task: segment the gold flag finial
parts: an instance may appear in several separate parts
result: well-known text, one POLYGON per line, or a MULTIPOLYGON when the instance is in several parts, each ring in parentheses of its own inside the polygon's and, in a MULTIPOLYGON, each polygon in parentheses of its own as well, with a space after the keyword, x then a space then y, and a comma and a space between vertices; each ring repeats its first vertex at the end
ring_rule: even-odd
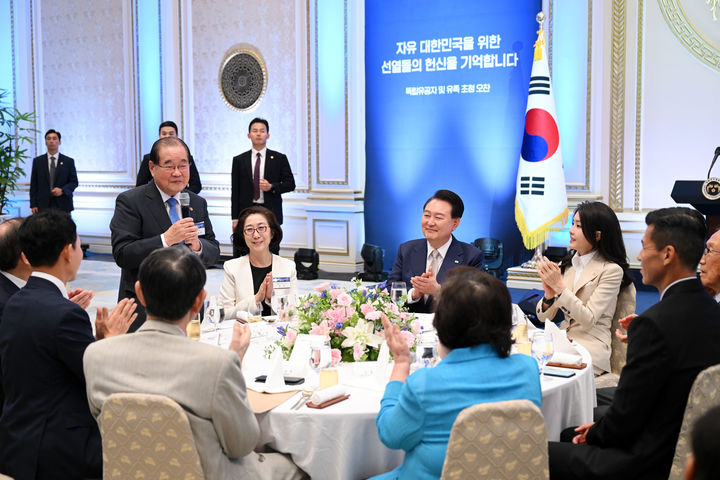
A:
POLYGON ((536 16, 536 20, 539 24, 539 29, 537 32, 538 38, 534 45, 534 60, 537 61, 542 59, 543 52, 542 48, 545 43, 543 25, 545 19, 545 15, 541 10, 536 16))

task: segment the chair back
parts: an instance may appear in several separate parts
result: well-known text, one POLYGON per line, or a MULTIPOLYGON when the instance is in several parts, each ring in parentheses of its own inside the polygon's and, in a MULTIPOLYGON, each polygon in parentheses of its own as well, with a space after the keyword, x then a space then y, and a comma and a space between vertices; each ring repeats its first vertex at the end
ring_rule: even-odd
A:
POLYGON ((694 382, 689 395, 677 443, 669 480, 682 480, 686 461, 691 453, 690 444, 690 435, 696 420, 711 408, 720 404, 720 365, 714 365, 700 372, 694 382))
POLYGON ((187 416, 181 407, 170 398, 160 395, 132 393, 118 393, 110 396, 104 403, 98 420, 102 438, 103 460, 103 478, 161 478, 191 480, 203 480, 204 476, 193 436, 187 416))
POLYGON ((502 242, 494 238, 478 238, 472 243, 475 247, 482 251, 484 255, 483 270, 498 278, 503 276, 502 266, 503 262, 503 256, 504 248, 502 242))
POLYGON ((635 312, 636 300, 636 289, 632 283, 621 289, 619 293, 616 308, 611 324, 611 354, 610 361, 612 373, 619 375, 626 362, 627 348, 627 344, 621 341, 616 337, 615 332, 619 327, 619 320, 635 312))
POLYGON ((441 477, 442 480, 505 479, 549 479, 547 439, 544 419, 539 409, 529 400, 513 400, 480 404, 469 407, 460 412, 453 425, 441 477))

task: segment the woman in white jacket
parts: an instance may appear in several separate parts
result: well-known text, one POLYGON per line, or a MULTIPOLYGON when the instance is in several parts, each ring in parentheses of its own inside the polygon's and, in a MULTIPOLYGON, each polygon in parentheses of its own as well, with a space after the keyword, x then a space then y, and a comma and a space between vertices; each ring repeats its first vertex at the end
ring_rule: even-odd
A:
POLYGON ((222 283, 220 295, 228 318, 235 318, 238 311, 247 311, 250 306, 258 303, 262 305, 262 315, 272 315, 271 302, 273 294, 273 278, 286 278, 289 283, 289 295, 294 296, 297 291, 297 279, 295 262, 271 253, 270 249, 279 246, 283 235, 282 230, 274 214, 269 210, 261 206, 253 206, 241 211, 233 236, 233 245, 243 255, 225 262, 224 267, 225 275, 222 283))
POLYGON ((570 232, 570 252, 558 265, 546 259, 538 263, 537 270, 543 284, 545 295, 538 303, 536 310, 539 320, 553 319, 559 309, 566 317, 560 328, 567 328, 567 334, 590 351, 596 376, 610 371, 611 342, 612 338, 611 324, 615 315, 621 318, 635 312, 635 291, 628 263, 620 226, 616 214, 602 202, 584 202, 578 205, 570 232))

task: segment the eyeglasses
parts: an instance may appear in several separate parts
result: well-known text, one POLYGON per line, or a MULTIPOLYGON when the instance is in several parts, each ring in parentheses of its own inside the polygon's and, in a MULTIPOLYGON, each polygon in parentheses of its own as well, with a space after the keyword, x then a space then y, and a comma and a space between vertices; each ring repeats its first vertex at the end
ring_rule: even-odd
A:
POLYGON ((703 254, 705 256, 707 256, 711 254, 720 254, 720 251, 711 249, 706 245, 704 249, 703 254))
POLYGON ((173 172, 177 169, 181 172, 185 172, 189 171, 190 163, 182 163, 178 165, 169 165, 165 166, 161 165, 154 165, 158 168, 164 169, 166 171, 173 172))
POLYGON ((251 236, 256 232, 260 234, 262 234, 266 232, 269 226, 265 225, 261 225, 257 227, 248 226, 243 230, 245 235, 247 236, 251 236))

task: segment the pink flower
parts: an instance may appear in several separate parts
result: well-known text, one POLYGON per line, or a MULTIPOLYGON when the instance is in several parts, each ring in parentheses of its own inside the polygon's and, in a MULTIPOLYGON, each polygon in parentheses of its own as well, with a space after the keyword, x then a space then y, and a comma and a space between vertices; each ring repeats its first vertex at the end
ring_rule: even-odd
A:
POLYGON ((365 318, 368 320, 377 320, 381 318, 381 312, 377 311, 371 311, 365 315, 365 318))
POLYGON ((368 303, 365 303, 360 306, 360 309, 363 315, 367 316, 368 313, 374 311, 374 309, 372 305, 368 303))
POLYGON ((410 327, 411 331, 415 334, 419 334, 421 331, 421 325, 419 321, 418 320, 414 320, 410 323, 410 327))
POLYGON ((330 327, 327 320, 322 320, 319 325, 315 323, 311 324, 311 329, 309 333, 312 335, 322 335, 326 337, 324 338, 329 338, 330 327))
POLYGON ((342 354, 341 356, 341 351, 338 349, 332 349, 331 352, 331 366, 334 366, 338 364, 341 360, 342 354))
POLYGON ((286 339, 289 345, 293 345, 294 344, 297 337, 297 333, 293 330, 292 329, 288 329, 286 333, 286 339))
POLYGON ((345 293, 344 290, 340 289, 334 289, 330 290, 330 295, 332 298, 333 299, 337 299, 341 294, 345 293))
POLYGON ((330 283, 326 282, 324 283, 323 283, 314 287, 315 292, 316 291, 321 292, 329 288, 329 284, 330 283))
POLYGON ((412 348, 412 347, 415 342, 415 336, 410 332, 406 330, 404 330, 400 332, 402 337, 405 338, 406 341, 408 345, 408 348, 412 348))
POLYGON ((334 325, 338 323, 345 323, 348 319, 348 313, 346 307, 339 307, 334 309, 330 309, 324 312, 325 317, 330 321, 331 325, 334 325))
POLYGON ((345 292, 342 292, 341 294, 337 296, 337 300, 338 304, 343 306, 347 306, 351 305, 353 300, 351 296, 345 292))
POLYGON ((364 349, 361 345, 357 344, 356 344, 354 345, 353 346, 353 357, 355 361, 360 361, 364 353, 364 349))

